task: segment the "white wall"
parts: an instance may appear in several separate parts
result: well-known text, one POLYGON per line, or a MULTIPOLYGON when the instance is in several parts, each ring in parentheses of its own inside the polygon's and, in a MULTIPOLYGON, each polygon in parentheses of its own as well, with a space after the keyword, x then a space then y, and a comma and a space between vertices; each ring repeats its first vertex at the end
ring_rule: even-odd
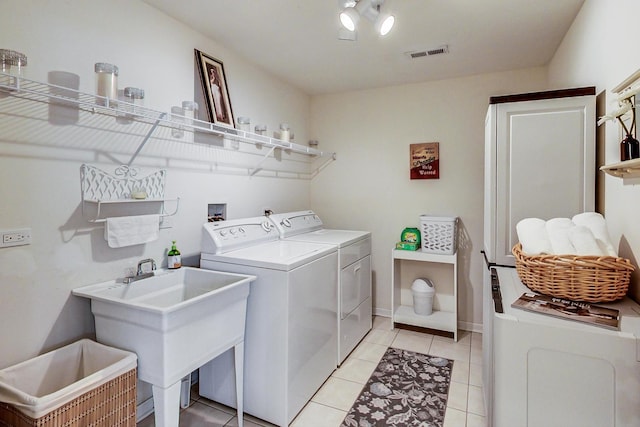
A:
MULTIPOLYGON (((79 168, 85 161, 107 170, 129 160, 149 127, 117 124, 113 118, 84 113, 0 94, 0 229, 31 227, 33 242, 30 246, 0 249, 0 369, 93 332, 93 320, 87 301, 69 295, 72 288, 121 277, 141 259, 150 257, 166 266, 165 251, 174 238, 190 264, 199 262, 201 226, 206 220, 208 203, 228 202, 228 217, 258 216, 265 206, 281 212, 309 207, 309 180, 248 177, 244 169, 239 176, 209 172, 221 162, 234 161, 238 156, 202 145, 181 143, 168 138, 152 139, 133 165, 143 166, 143 174, 160 167, 168 169, 166 196, 181 198, 179 214, 171 218, 173 228, 161 230, 158 242, 111 250, 102 237, 103 227, 90 225, 81 214, 79 168)), ((307 141, 310 97, 246 62, 223 47, 139 1, 121 0, 77 0, 61 1, 12 0, 0 2, 0 46, 25 53, 29 57, 24 76, 47 83, 53 70, 77 74, 81 91, 94 93, 94 62, 111 62, 120 67, 119 87, 132 86, 146 89, 146 106, 167 112, 171 106, 193 98, 200 81, 194 79, 194 47, 224 62, 234 114, 252 117, 252 123, 266 123, 271 131, 283 120, 291 124, 298 140, 307 141)))
MULTIPOLYGON (((555 87, 577 85, 596 85, 598 93, 602 93, 607 99, 607 109, 614 109, 612 89, 640 68, 640 57, 638 53, 638 16, 640 16, 640 2, 633 0, 622 0, 614 2, 607 2, 595 0, 586 0, 581 10, 550 64, 549 69, 550 84, 555 87)), ((604 212, 614 244, 619 250, 620 255, 629 258, 636 267, 640 258, 640 228, 638 224, 636 212, 640 209, 640 179, 619 179, 598 172, 604 179, 604 212)), ((607 122, 605 134, 605 156, 604 163, 614 163, 620 161, 618 145, 622 137, 619 125, 614 122, 607 122)), ((640 301, 640 273, 637 269, 632 275, 631 292, 635 299, 640 301)))
POLYGON ((319 139, 321 149, 338 152, 338 159, 311 182, 311 206, 330 227, 372 230, 372 267, 374 271, 374 309, 380 314, 389 314, 391 301, 391 250, 399 239, 403 228, 419 226, 419 215, 424 214, 459 216, 465 244, 459 251, 459 313, 463 326, 479 329, 482 317, 481 308, 482 284, 483 182, 484 122, 490 96, 547 89, 546 69, 540 68, 455 79, 314 97, 311 108, 311 134, 319 139), (409 144, 422 142, 440 142, 440 180, 409 180, 409 144))

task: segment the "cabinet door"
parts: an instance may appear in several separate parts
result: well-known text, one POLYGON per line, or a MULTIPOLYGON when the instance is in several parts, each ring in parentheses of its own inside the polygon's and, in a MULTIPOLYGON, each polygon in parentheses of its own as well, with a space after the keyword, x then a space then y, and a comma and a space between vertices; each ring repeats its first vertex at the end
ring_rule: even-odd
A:
POLYGON ((537 101, 498 104, 496 111, 496 181, 496 263, 514 265, 511 248, 518 242, 516 226, 521 219, 529 217, 538 217, 546 220, 555 217, 571 217, 577 213, 594 210, 595 186, 595 96, 581 96, 537 101))

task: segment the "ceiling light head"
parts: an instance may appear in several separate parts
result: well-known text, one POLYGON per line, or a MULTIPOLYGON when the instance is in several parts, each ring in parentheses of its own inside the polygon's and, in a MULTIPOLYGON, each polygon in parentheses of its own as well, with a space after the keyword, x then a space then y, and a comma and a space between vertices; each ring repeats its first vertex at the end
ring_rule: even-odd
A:
POLYGON ((380 14, 376 20, 374 25, 376 31, 379 35, 384 36, 390 32, 394 25, 395 19, 393 15, 384 14, 380 14))
POLYGON ((340 19, 341 23, 347 30, 351 31, 355 31, 357 25, 360 19, 360 15, 354 7, 346 7, 340 14, 340 19))

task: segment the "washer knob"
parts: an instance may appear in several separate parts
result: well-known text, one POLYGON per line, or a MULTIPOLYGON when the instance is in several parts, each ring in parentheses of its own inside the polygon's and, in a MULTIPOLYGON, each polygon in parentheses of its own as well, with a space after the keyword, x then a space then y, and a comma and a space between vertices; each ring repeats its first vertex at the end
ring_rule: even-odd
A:
POLYGON ((287 218, 286 218, 282 220, 281 224, 286 227, 290 228, 291 227, 291 223, 289 219, 287 218))
POLYGON ((270 222, 266 221, 263 221, 261 225, 263 229, 267 232, 270 232, 272 228, 272 226, 270 222))

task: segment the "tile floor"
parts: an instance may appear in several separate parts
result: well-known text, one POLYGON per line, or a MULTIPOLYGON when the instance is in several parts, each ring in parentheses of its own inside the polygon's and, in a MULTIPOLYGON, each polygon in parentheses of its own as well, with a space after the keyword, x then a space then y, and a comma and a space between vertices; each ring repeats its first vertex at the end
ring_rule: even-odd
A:
MULTIPOLYGON (((339 369, 335 370, 331 376, 292 422, 291 427, 338 427, 386 350, 390 346, 452 359, 454 363, 445 418, 444 427, 486 427, 482 389, 482 359, 481 334, 460 331, 458 343, 448 338, 398 329, 391 330, 391 319, 382 317, 375 317, 372 329, 339 369)), ((238 425, 234 409, 216 403, 192 393, 192 404, 180 413, 180 427, 211 426, 227 426, 232 427, 238 425)), ((245 415, 245 427, 273 427, 270 423, 245 415)), ((153 414, 138 423, 138 427, 154 427, 153 414)))

